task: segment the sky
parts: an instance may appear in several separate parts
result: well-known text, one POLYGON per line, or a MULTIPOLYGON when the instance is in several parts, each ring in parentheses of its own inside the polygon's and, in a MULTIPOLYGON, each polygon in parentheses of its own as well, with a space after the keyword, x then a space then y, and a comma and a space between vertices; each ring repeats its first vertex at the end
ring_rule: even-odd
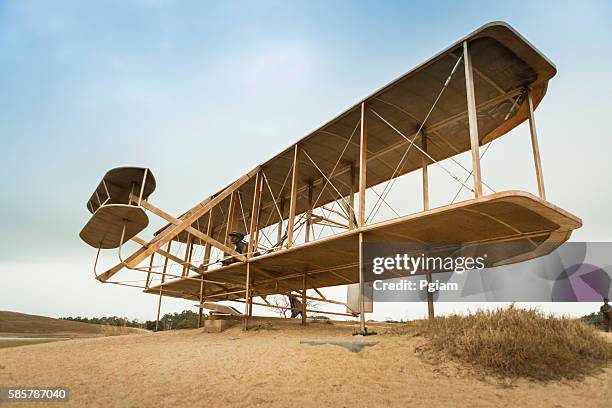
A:
MULTIPOLYGON (((505 20, 554 62, 558 71, 536 113, 547 199, 583 219, 584 226, 571 237, 576 241, 612 241, 610 173, 612 98, 612 3, 608 1, 414 2, 311 1, 307 2, 263 1, 39 1, 1 0, 0 13, 0 309, 55 316, 121 315, 143 320, 155 318, 157 298, 134 289, 101 284, 92 278, 95 250, 79 240, 78 233, 89 217, 84 204, 106 170, 127 164, 152 168, 157 180, 155 204, 173 214, 179 214, 337 115, 364 97, 487 22, 505 20)), ((536 193, 528 131, 524 124, 494 146, 483 161, 483 178, 502 190, 519 188, 536 193)), ((373 318, 414 318, 426 314, 426 305, 385 305, 376 308, 373 318)), ((542 304, 545 311, 577 315, 596 310, 595 304, 542 304)), ((455 186, 432 189, 432 200, 440 205, 454 194, 455 186)), ((164 300, 163 313, 193 308, 191 301, 164 300)), ((439 305, 440 312, 464 311, 476 305, 439 305)), ((344 291, 329 289, 341 299, 344 291)))

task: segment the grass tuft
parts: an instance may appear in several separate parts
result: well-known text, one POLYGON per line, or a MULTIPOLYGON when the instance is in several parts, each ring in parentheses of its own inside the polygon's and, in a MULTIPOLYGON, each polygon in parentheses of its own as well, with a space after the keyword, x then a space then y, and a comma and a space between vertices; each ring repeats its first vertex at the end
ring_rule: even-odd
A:
POLYGON ((403 328, 415 332, 429 341, 418 349, 424 358, 430 361, 436 361, 448 357, 453 360, 466 363, 491 375, 506 378, 520 377, 544 381, 564 379, 578 379, 599 371, 612 361, 612 343, 607 342, 594 328, 578 320, 548 316, 537 310, 528 310, 511 307, 492 311, 480 311, 467 315, 454 315, 416 322, 403 328))

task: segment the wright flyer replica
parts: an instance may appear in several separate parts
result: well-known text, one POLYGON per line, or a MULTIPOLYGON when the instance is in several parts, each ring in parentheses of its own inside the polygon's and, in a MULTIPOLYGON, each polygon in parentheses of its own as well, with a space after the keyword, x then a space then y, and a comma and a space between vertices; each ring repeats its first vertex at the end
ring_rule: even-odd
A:
POLYGON ((95 276, 100 282, 139 287, 149 294, 194 300, 200 308, 228 300, 243 303, 245 329, 252 314, 252 305, 272 306, 266 297, 283 294, 300 301, 296 303, 304 323, 309 301, 346 305, 346 313, 328 312, 336 315, 359 316, 361 332, 365 332, 365 299, 361 289, 357 306, 323 297, 319 288, 343 285, 363 285, 361 242, 393 242, 404 241, 434 243, 455 242, 466 246, 486 242, 516 242, 520 251, 499 256, 495 261, 499 265, 523 261, 544 255, 568 239, 574 229, 581 227, 580 219, 546 200, 534 112, 547 91, 548 81, 557 73, 554 65, 509 25, 499 22, 487 24, 355 105, 272 158, 245 173, 228 186, 207 197, 180 216, 168 214, 150 201, 156 185, 151 169, 134 167, 114 168, 105 175, 86 206, 93 215, 80 234, 84 241, 98 250, 116 249, 117 265, 95 276), (496 191, 488 184, 480 166, 481 156, 493 141, 524 122, 529 122, 533 155, 533 166, 538 189, 537 195, 518 190, 496 191), (430 205, 429 171, 436 165, 460 190, 471 194, 468 199, 435 207, 430 205), (415 171, 422 180, 422 189, 389 195, 397 179, 415 171), (396 211, 394 201, 418 198, 422 210, 405 216, 396 211), (148 224, 151 213, 168 223, 148 239, 138 235, 148 224), (464 166, 454 158, 464 152, 471 157, 471 166, 464 166), (139 246, 132 254, 122 254, 122 247, 129 243, 139 246), (142 284, 134 284, 134 273, 139 274, 142 284))

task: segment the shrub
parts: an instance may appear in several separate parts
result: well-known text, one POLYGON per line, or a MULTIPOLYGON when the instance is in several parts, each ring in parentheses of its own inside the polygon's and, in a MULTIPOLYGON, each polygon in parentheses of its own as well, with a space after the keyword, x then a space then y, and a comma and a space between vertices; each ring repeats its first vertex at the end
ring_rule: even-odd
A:
POLYGON ((468 364, 498 377, 523 377, 538 380, 576 379, 595 372, 606 366, 612 359, 612 344, 608 342, 591 327, 579 320, 547 316, 536 310, 510 308, 493 311, 480 311, 466 316, 454 315, 415 322, 412 327, 416 334, 425 337, 428 341, 421 349, 423 357, 431 361, 447 356, 451 359, 468 364))

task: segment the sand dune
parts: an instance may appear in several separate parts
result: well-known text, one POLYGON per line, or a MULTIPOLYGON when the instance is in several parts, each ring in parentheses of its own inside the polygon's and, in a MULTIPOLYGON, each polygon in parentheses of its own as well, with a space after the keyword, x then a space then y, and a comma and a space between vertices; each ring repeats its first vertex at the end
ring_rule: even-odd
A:
POLYGON ((454 363, 446 362, 433 366, 420 359, 414 351, 424 340, 418 337, 381 335, 366 338, 379 343, 356 353, 334 345, 300 345, 300 339, 351 339, 351 327, 347 325, 311 324, 305 328, 291 323, 263 323, 260 330, 242 332, 238 326, 218 334, 206 334, 198 329, 101 338, 81 339, 0 350, 0 384, 15 385, 53 385, 70 387, 72 398, 66 406, 119 407, 146 406, 172 407, 193 406, 219 407, 274 406, 319 407, 323 406, 352 407, 401 406, 422 407, 608 407, 612 406, 612 368, 582 381, 541 383, 518 380, 507 383, 492 378, 483 378, 454 363))

